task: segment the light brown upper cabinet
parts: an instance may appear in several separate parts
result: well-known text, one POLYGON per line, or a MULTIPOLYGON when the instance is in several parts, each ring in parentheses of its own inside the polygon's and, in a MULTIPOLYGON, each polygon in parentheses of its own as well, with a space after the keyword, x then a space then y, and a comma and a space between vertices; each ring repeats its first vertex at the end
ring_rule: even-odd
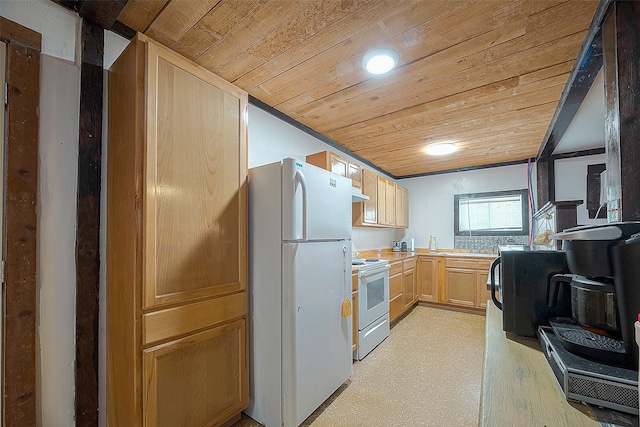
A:
POLYGON ((409 228, 409 218, 408 195, 408 190, 400 185, 396 184, 395 201, 395 222, 396 228, 409 228))
POLYGON ((352 187, 360 189, 362 188, 362 169, 359 165, 349 162, 334 152, 328 151, 323 151, 306 156, 306 162, 345 177, 352 179, 352 187))
POLYGON ((361 190, 362 194, 369 197, 368 201, 353 203, 352 220, 354 226, 370 226, 404 228, 408 228, 408 190, 398 185, 394 182, 366 169, 362 169, 359 165, 349 162, 334 152, 328 151, 323 151, 306 156, 306 162, 337 174, 351 178, 353 187, 361 190))
POLYGON ((378 178, 376 174, 366 169, 362 171, 362 177, 363 181, 362 186, 362 193, 370 198, 363 202, 354 203, 352 211, 353 221, 353 225, 357 226, 368 225, 377 225, 378 221, 377 192, 378 194, 378 178))
POLYGON ((233 421, 248 404, 247 291, 247 93, 175 53, 138 34, 109 71, 109 118, 107 216, 107 385, 108 423, 114 426, 217 425, 233 421))
POLYGON ((381 176, 378 176, 378 204, 377 202, 378 210, 378 224, 388 226, 395 226, 395 183, 381 176))

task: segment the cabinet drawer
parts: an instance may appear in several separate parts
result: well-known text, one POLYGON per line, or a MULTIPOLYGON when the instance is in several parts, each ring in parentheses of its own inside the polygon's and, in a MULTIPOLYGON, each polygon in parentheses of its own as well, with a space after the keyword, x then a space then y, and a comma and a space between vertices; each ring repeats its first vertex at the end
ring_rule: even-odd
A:
POLYGON ((142 315, 143 345, 147 345, 201 329, 244 316, 247 312, 247 294, 243 292, 222 297, 149 313, 142 315))
POLYGON ((492 261, 477 261, 477 267, 476 265, 477 270, 482 271, 489 271, 492 261))
POLYGON ((390 298, 394 298, 402 293, 402 276, 401 274, 390 278, 389 283, 389 294, 390 298))
POLYGON ((403 260, 403 271, 408 271, 406 270, 414 269, 416 264, 415 258, 411 258, 409 259, 403 260))
POLYGON ((390 310, 389 314, 390 318, 390 321, 392 321, 400 315, 402 311, 403 307, 403 300, 401 295, 398 295, 398 296, 391 300, 390 303, 390 310))
POLYGON ((476 269, 477 261, 473 260, 457 258, 446 258, 446 267, 449 268, 475 269, 476 269))
POLYGON ((390 268, 389 272, 390 276, 393 276, 402 273, 403 265, 404 264, 400 261, 390 264, 390 268))

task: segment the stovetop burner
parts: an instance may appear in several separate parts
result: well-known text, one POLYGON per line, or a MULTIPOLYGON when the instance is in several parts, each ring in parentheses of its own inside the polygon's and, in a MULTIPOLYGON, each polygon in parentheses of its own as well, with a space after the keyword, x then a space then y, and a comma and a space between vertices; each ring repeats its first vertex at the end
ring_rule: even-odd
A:
POLYGON ((592 332, 582 328, 577 322, 570 318, 552 318, 549 322, 556 336, 567 350, 575 354, 595 360, 616 365, 622 365, 625 361, 625 346, 623 341, 610 337, 592 332))

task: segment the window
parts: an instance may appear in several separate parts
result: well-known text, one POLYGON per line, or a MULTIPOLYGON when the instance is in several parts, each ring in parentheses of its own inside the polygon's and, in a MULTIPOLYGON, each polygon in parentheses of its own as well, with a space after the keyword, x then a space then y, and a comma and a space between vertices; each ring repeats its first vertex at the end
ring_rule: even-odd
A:
POLYGON ((527 235, 529 231, 528 200, 527 190, 514 190, 498 192, 454 195, 454 234, 458 236, 466 236, 527 235))

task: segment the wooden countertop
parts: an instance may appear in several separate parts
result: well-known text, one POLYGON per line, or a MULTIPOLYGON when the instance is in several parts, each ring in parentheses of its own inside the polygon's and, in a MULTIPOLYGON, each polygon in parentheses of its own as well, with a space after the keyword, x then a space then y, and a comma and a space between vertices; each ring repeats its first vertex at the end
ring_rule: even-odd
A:
POLYGON ((600 426, 590 406, 580 403, 568 402, 563 395, 552 371, 536 340, 524 338, 508 339, 502 329, 502 312, 490 302, 487 306, 485 355, 480 407, 479 426, 600 426))
POLYGON ((447 249, 440 250, 433 252, 425 248, 418 248, 413 252, 394 252, 390 249, 376 250, 364 250, 359 252, 362 258, 378 258, 391 261, 401 260, 418 256, 431 256, 454 257, 463 257, 487 259, 494 259, 499 255, 491 253, 480 253, 461 250, 447 249))

